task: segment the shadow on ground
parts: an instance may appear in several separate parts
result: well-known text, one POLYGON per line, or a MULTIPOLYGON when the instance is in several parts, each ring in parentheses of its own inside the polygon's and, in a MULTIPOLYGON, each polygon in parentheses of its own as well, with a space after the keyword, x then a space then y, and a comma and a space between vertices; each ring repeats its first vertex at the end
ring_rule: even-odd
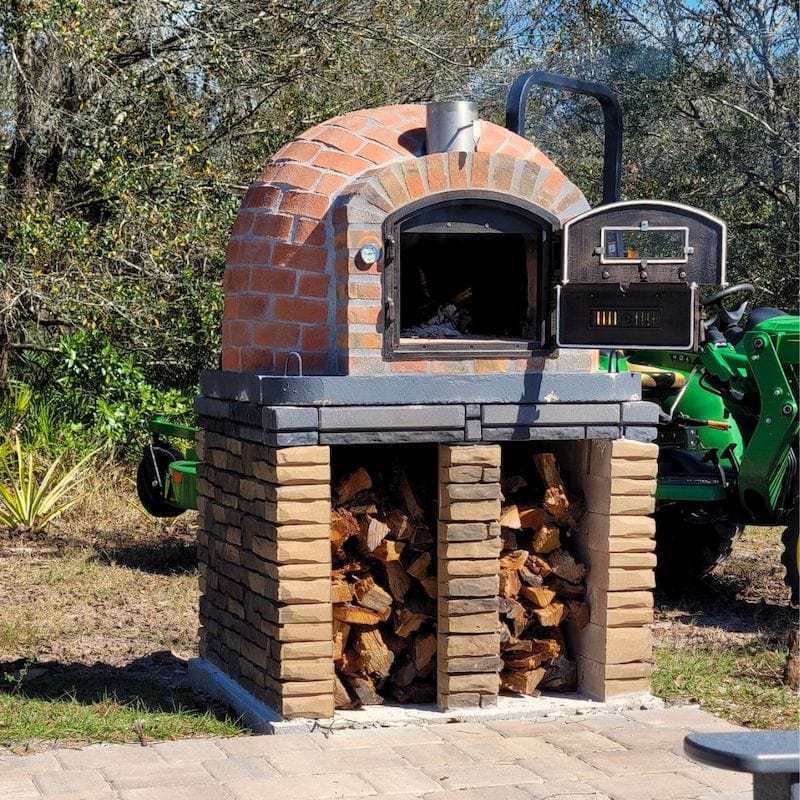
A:
POLYGON ((121 542, 102 545, 98 543, 94 544, 95 555, 94 560, 104 563, 113 564, 154 574, 167 575, 193 573, 197 567, 196 544, 194 535, 166 535, 163 538, 131 544, 121 542))

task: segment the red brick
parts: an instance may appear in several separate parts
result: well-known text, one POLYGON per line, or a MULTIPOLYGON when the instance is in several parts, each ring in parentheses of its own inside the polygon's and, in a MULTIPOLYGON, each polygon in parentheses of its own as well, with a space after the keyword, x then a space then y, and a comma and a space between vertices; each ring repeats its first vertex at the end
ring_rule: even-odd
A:
POLYGON ((343 174, 348 175, 356 175, 364 171, 372 166, 370 162, 360 158, 334 150, 323 150, 315 159, 314 164, 319 167, 343 174))
POLYGON ((431 373, 436 374, 452 375, 459 374, 464 374, 468 372, 471 362, 460 360, 449 360, 435 361, 430 361, 431 373))
POLYGON ((330 276, 319 274, 303 274, 300 278, 297 294, 301 297, 327 297, 330 282, 330 276))
POLYGON ((378 175, 379 182, 384 189, 396 209, 410 201, 410 196, 404 182, 396 176, 390 168, 387 168, 378 175))
POLYGON ((493 158, 490 173, 490 181, 489 188, 498 191, 510 191, 513 182, 514 162, 506 158, 493 158))
POLYGON ((286 145, 277 152, 274 158, 276 162, 287 160, 291 160, 302 163, 308 163, 312 161, 321 148, 317 145, 307 141, 295 140, 286 145))
POLYGON ((299 326, 288 323, 258 322, 254 324, 252 344, 276 348, 285 348, 294 349, 299 347, 301 331, 299 326))
POLYGON ((273 208, 280 198, 282 193, 280 189, 272 186, 255 185, 250 187, 246 193, 242 204, 242 208, 273 208))
POLYGON ((518 176, 515 188, 517 195, 525 197, 532 197, 536 183, 540 175, 541 167, 533 161, 525 161, 521 172, 518 176))
POLYGON ((566 183, 566 178, 557 168, 553 168, 545 179, 539 190, 536 201, 546 208, 549 208, 566 183))
POLYGON ((309 190, 312 189, 317 182, 320 174, 318 170, 303 164, 298 164, 291 162, 281 162, 278 166, 275 177, 275 182, 286 186, 309 190))
MULTIPOLYGON (((374 141, 405 157, 409 155, 410 151, 404 145, 399 142, 400 133, 380 127, 377 128, 366 131, 364 135, 367 139, 374 141)), ((414 152, 410 155, 416 155, 414 152)))
POLYGON ((379 281, 367 283, 351 283, 345 284, 344 292, 347 299, 381 299, 382 295, 382 289, 379 281))
POLYGON ((239 296, 228 293, 224 296, 223 303, 223 320, 235 320, 239 319, 239 296))
POLYGON ((254 239, 248 240, 230 240, 226 256, 226 264, 230 266, 235 265, 268 264, 270 259, 271 245, 269 241, 254 239))
POLYGON ((328 366, 329 356, 328 352, 305 352, 302 354, 303 364, 303 371, 305 375, 321 375, 328 373, 328 366))
POLYGON ((274 319, 292 321, 300 323, 323 323, 327 320, 328 308, 328 302, 301 298, 292 298, 280 297, 275 299, 274 306, 274 319))
POLYGON ((332 197, 336 196, 343 187, 347 185, 349 179, 343 176, 332 173, 323 174, 315 188, 316 192, 332 197))
POLYGON ((504 359, 475 359, 475 371, 478 373, 503 373, 508 371, 509 361, 504 359))
POLYGON ((294 220, 294 217, 281 214, 266 214, 256 216, 253 225, 252 231, 255 236, 281 240, 286 240, 289 238, 294 220))
POLYGON ((425 159, 425 164, 427 172, 428 184, 431 192, 445 191, 449 188, 448 183, 447 173, 445 169, 445 154, 435 154, 425 159))
POLYGON ((265 268, 251 269, 250 286, 250 291, 277 294, 295 294, 297 274, 296 270, 265 268))
POLYGON ((324 271, 327 262, 328 252, 326 248, 302 245, 284 244, 279 244, 274 247, 272 262, 275 267, 288 267, 310 271, 324 271))
POLYGON ((375 164, 382 164, 396 160, 397 156, 397 152, 374 142, 367 142, 360 150, 356 152, 357 156, 368 160, 375 164))
POLYGON ((447 153, 448 159, 449 183, 451 189, 465 189, 469 187, 468 157, 466 153, 454 152, 447 153))
POLYGON ((270 373, 274 371, 274 355, 272 351, 262 347, 263 348, 244 348, 240 350, 241 364, 241 370, 247 372, 257 372, 261 371, 270 373))
POLYGON ((322 219, 328 211, 330 201, 328 197, 324 195, 307 192, 288 190, 284 194, 280 204, 280 210, 291 214, 318 219, 322 219))
POLYGON ((348 356, 347 363, 348 374, 380 374, 384 372, 384 363, 383 358, 359 356, 348 356))
POLYGON ((251 323, 233 320, 234 321, 226 321, 223 325, 223 347, 239 347, 252 344, 252 338, 251 323))
POLYGON ((242 320, 257 319, 264 319, 267 313, 268 297, 264 296, 248 295, 238 297, 238 319, 242 320))
POLYGON ((471 180, 471 186, 477 188, 487 188, 489 184, 489 177, 490 159, 488 155, 484 153, 475 153, 473 157, 471 180))
POLYGON ((353 324, 378 324, 381 310, 379 304, 371 307, 347 307, 343 309, 347 318, 343 321, 353 324))
POLYGON ((302 351, 328 351, 330 347, 330 331, 328 327, 320 326, 310 326, 302 328, 302 351))
POLYGON ((245 211, 240 211, 237 215, 231 234, 232 237, 245 237, 250 233, 254 219, 254 215, 245 211))
POLYGON ((427 195, 427 190, 423 184, 419 169, 418 160, 401 162, 400 167, 408 194, 413 199, 417 199, 427 195))
POLYGON ((583 195, 577 188, 572 188, 565 196, 561 198, 553 209, 554 213, 558 214, 571 206, 572 204, 577 202, 582 199, 583 195))
POLYGON ((322 130, 315 138, 315 141, 323 142, 331 147, 348 154, 354 154, 364 144, 364 138, 343 128, 329 125, 322 130))
POLYGON ((251 268, 248 264, 248 266, 238 266, 234 267, 230 266, 225 269, 223 280, 223 289, 225 293, 239 293, 247 291, 249 287, 251 268))
POLYGON ((350 349, 380 349, 382 346, 382 335, 375 333, 358 333, 350 332, 348 339, 350 349))
POLYGON ((509 132, 505 129, 482 120, 480 134, 478 144, 478 150, 484 153, 495 154, 501 152, 509 137, 509 132))
POLYGON ((315 219, 297 219, 291 241, 296 244, 305 244, 315 246, 324 246, 326 243, 326 226, 315 219))
POLYGON ((390 362, 390 371, 393 373, 426 373, 429 371, 430 363, 427 359, 419 359, 421 360, 395 361, 390 362))
POLYGON ((234 349, 223 349, 222 355, 221 366, 223 370, 237 371, 241 371, 241 363, 240 352, 238 348, 234 349))

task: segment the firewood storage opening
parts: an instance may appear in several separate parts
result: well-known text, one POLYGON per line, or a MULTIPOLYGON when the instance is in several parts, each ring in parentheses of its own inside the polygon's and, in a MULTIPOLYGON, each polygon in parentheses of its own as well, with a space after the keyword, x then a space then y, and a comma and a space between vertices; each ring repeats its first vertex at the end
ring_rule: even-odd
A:
POLYGON ((449 197, 445 201, 417 203, 403 210, 399 218, 388 217, 385 229, 390 248, 387 260, 385 280, 387 317, 385 348, 387 356, 420 353, 455 357, 542 350, 546 337, 545 320, 541 300, 545 295, 548 261, 546 244, 552 231, 552 220, 543 219, 541 209, 534 211, 494 197, 478 197, 474 191, 467 197, 449 197))
POLYGON ((433 703, 436 699, 436 644, 437 590, 435 538, 436 520, 436 445, 334 446, 331 451, 332 512, 331 523, 333 629, 335 677, 334 700, 337 709, 349 709, 391 701, 405 703, 433 703))

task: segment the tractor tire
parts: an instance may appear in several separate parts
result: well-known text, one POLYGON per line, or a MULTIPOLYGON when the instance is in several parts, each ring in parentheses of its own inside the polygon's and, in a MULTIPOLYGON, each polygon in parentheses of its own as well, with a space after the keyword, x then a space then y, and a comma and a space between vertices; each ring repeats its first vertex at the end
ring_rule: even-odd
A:
POLYGON ((136 481, 137 494, 142 505, 148 513, 155 517, 175 517, 187 510, 165 500, 162 487, 165 485, 169 464, 183 458, 183 454, 172 448, 154 444, 146 446, 137 470, 136 481))
POLYGON ((656 525, 656 582, 658 587, 667 591, 676 591, 691 586, 710 573, 713 568, 724 561, 731 552, 733 545, 744 529, 744 524, 724 521, 701 523, 694 523, 686 519, 677 506, 658 508, 655 515, 656 525))
POLYGON ((800 544, 798 540, 798 531, 800 527, 800 520, 795 512, 793 520, 785 530, 782 536, 783 549, 781 561, 785 569, 784 581, 790 590, 790 604, 797 606, 800 602, 800 544))

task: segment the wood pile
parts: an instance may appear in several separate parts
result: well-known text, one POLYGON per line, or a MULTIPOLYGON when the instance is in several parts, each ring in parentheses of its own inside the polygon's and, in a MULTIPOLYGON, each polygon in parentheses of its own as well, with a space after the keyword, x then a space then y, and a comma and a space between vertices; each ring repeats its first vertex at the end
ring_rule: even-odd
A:
POLYGON ((437 590, 435 540, 426 512, 419 503, 423 493, 414 486, 401 465, 395 464, 388 480, 373 481, 380 470, 356 469, 333 486, 333 507, 331 523, 334 661, 336 670, 335 705, 338 710, 382 703, 385 697, 412 704, 436 701, 436 604, 437 590))
POLYGON ((580 629, 589 623, 589 609, 584 599, 586 567, 576 562, 567 550, 570 530, 576 527, 580 514, 579 503, 569 499, 553 454, 541 453, 534 456, 535 474, 507 474, 501 479, 503 494, 508 505, 503 507, 500 521, 504 546, 500 558, 500 626, 501 654, 504 664, 501 674, 501 688, 511 692, 530 695, 542 689, 553 691, 574 691, 577 687, 576 663, 567 656, 560 624, 568 620, 580 629), (540 502, 531 502, 535 495, 540 502))

